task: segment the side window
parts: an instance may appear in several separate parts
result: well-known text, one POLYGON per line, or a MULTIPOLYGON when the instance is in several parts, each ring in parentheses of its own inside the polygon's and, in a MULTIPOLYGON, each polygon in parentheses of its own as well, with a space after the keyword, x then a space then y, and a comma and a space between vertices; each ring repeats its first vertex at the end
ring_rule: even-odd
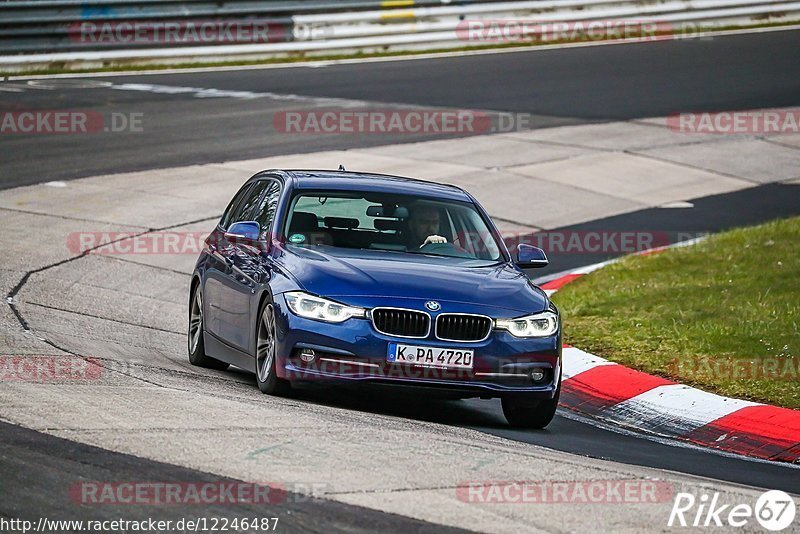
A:
POLYGON ((267 180, 266 192, 261 199, 258 207, 256 211, 255 220, 260 224, 262 232, 269 229, 275 217, 276 212, 281 193, 281 187, 279 182, 271 180, 267 180))
POLYGON ((247 197, 248 192, 253 188, 252 184, 247 184, 239 190, 231 201, 220 222, 221 227, 226 230, 231 223, 237 221, 236 217, 242 213, 240 208, 247 197))
POLYGON ((256 183, 248 194, 245 201, 243 203, 239 212, 232 222, 251 221, 255 219, 255 215, 253 213, 253 208, 260 200, 264 191, 272 182, 271 180, 261 180, 256 183))

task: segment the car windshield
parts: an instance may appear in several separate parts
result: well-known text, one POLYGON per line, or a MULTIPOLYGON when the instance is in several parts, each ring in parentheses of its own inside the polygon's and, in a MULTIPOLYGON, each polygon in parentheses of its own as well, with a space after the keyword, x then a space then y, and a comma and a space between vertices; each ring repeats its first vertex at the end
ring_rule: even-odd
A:
POLYGON ((374 250, 472 260, 499 261, 502 257, 497 241, 481 215, 472 203, 368 192, 311 192, 298 195, 293 200, 285 231, 289 246, 314 247, 331 247, 341 249, 374 250))

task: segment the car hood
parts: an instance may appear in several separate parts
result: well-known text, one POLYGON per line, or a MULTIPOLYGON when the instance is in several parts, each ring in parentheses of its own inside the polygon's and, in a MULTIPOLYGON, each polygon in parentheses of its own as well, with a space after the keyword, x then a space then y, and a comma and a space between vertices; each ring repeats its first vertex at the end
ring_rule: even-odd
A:
POLYGON ((379 251, 366 251, 334 249, 318 247, 313 249, 289 246, 275 259, 290 273, 306 291, 322 296, 335 297, 387 297, 461 302, 518 311, 522 313, 534 313, 545 310, 549 303, 545 293, 530 282, 526 275, 508 263, 482 264, 478 262, 465 263, 456 259, 379 251))

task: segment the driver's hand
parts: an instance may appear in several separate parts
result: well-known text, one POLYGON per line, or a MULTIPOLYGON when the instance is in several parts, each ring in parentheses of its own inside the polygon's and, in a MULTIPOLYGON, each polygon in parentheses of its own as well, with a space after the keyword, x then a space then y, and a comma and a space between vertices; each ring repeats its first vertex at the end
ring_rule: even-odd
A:
POLYGON ((419 247, 421 248, 429 244, 436 244, 447 243, 447 239, 444 237, 436 235, 431 235, 433 236, 428 236, 421 246, 419 247))

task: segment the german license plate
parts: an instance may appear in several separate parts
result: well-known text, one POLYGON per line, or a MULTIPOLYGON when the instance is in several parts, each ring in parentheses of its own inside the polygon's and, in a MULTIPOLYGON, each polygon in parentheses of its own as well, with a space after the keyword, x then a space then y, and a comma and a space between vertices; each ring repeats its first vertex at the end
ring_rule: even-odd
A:
POLYGON ((428 367, 473 369, 474 351, 470 349, 439 348, 435 347, 410 345, 395 343, 388 343, 387 361, 391 363, 403 363, 428 367))

